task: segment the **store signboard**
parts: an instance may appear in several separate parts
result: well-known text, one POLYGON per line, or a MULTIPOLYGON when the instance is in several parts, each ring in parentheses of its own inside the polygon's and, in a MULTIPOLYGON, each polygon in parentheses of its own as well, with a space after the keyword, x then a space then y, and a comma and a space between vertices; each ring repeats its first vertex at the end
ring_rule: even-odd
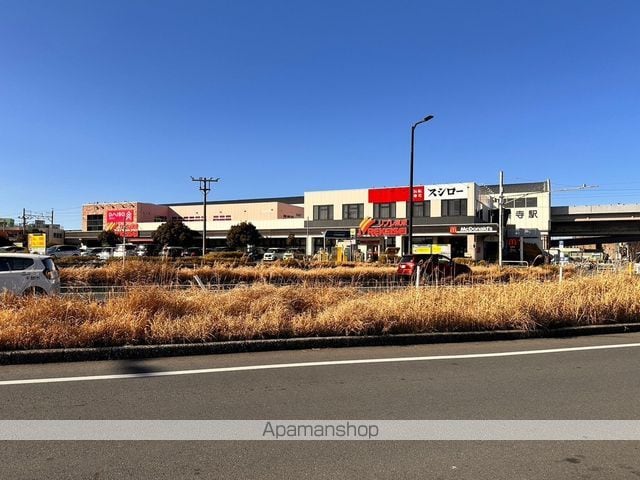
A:
MULTIPOLYGON (((405 202, 409 202, 409 187, 394 187, 390 188, 386 188, 368 189, 368 203, 382 203, 405 202)), ((424 186, 415 186, 414 189, 413 202, 419 202, 424 201, 424 186)))
POLYGON ((467 224, 463 225, 449 225, 449 233, 453 235, 462 234, 493 234, 499 232, 498 224, 467 224))
POLYGON ((113 223, 134 222, 134 209, 118 209, 116 210, 109 210, 106 212, 107 216, 106 223, 113 223))
POLYGON ((370 217, 366 217, 359 225, 358 234, 359 237, 387 237, 407 235, 407 219, 374 219, 370 217))
POLYGON ((28 234, 28 249, 30 253, 45 254, 46 250, 46 234, 28 234))
POLYGON ((332 239, 347 239, 351 238, 351 235, 349 230, 327 230, 325 233, 325 238, 332 239))
POLYGON ((108 223, 106 226, 106 230, 110 230, 122 237, 129 238, 137 238, 139 235, 139 228, 137 223, 108 223))
POLYGON ((451 245, 429 244, 425 245, 415 244, 412 247, 412 254, 440 254, 451 257, 451 245))

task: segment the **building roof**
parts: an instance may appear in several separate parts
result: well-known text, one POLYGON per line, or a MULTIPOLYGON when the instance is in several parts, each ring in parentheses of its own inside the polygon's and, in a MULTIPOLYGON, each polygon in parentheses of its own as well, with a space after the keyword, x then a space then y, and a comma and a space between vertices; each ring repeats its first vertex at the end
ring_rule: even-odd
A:
MULTIPOLYGON (((291 196, 289 197, 278 197, 268 198, 246 199, 224 200, 207 201, 207 205, 220 204, 232 204, 255 203, 269 203, 273 202, 291 204, 304 204, 304 196, 291 196)), ((202 202, 185 202, 183 203, 170 203, 158 204, 164 206, 181 206, 202 205, 202 202)))
MULTIPOLYGON (((544 182, 534 182, 503 184, 503 191, 505 194, 526 193, 541 193, 548 192, 548 185, 546 181, 544 182)), ((499 185, 482 185, 479 187, 489 193, 496 195, 499 193, 499 185)))

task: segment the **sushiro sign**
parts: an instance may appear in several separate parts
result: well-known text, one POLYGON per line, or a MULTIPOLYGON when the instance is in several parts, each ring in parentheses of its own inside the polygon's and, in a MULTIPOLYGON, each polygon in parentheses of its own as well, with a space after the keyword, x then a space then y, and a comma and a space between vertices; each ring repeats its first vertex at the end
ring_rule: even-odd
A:
POLYGON ((382 237, 401 236, 407 234, 407 219, 375 219, 368 217, 363 219, 359 225, 358 236, 363 237, 382 237))
MULTIPOLYGON (((421 186, 414 186, 413 193, 413 201, 416 202, 439 199, 445 200, 454 199, 464 199, 468 198, 468 185, 463 183, 454 183, 450 184, 429 185, 421 186)), ((368 189, 368 203, 376 203, 409 202, 409 187, 393 187, 389 188, 368 189)))

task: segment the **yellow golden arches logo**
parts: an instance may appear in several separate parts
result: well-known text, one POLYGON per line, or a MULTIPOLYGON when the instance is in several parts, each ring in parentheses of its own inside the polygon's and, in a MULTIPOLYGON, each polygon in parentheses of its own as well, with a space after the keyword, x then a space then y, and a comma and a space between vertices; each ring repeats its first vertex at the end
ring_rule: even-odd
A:
POLYGON ((366 217, 360 222, 359 227, 361 235, 366 235, 367 232, 371 226, 375 224, 375 220, 370 217, 366 217))

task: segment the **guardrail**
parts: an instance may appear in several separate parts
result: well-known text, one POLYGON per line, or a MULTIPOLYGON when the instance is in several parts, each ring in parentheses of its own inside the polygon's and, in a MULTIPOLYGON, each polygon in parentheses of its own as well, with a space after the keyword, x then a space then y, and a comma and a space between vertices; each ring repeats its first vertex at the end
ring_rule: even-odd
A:
POLYGON ((526 261, 510 261, 506 260, 508 261, 503 261, 503 266, 509 266, 523 268, 528 268, 530 264, 526 261))

